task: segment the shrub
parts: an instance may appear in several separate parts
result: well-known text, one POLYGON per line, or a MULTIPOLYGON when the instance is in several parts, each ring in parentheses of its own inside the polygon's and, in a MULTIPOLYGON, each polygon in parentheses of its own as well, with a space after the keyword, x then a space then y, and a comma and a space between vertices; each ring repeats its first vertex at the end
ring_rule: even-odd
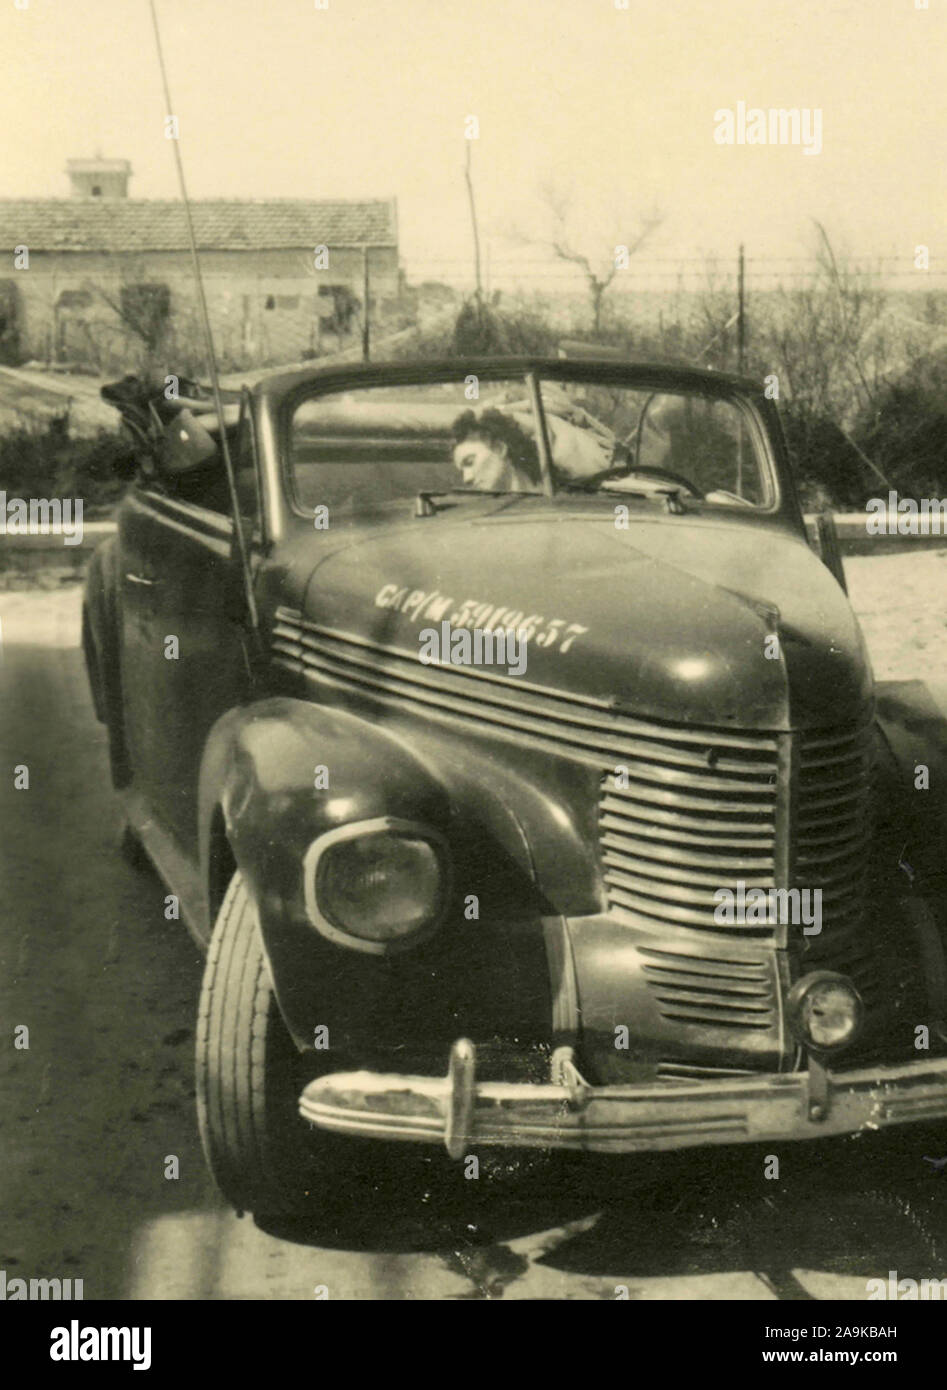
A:
POLYGON ((942 497, 947 495, 947 361, 934 359, 920 364, 883 389, 874 412, 859 422, 856 437, 859 444, 879 465, 890 480, 892 488, 909 497, 942 497))
POLYGON ((0 486, 9 496, 32 497, 67 497, 82 498, 86 516, 108 512, 122 494, 125 484, 114 472, 114 461, 128 457, 131 444, 117 433, 103 429, 90 437, 70 438, 62 422, 54 417, 42 427, 19 427, 0 436, 0 486))

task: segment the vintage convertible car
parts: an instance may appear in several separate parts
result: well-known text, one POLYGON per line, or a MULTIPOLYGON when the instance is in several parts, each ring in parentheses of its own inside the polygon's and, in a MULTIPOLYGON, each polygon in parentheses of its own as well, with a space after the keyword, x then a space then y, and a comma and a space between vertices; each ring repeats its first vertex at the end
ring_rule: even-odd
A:
POLYGON ((213 411, 207 396, 156 395, 129 379, 112 390, 133 435, 116 535, 95 552, 87 582, 82 634, 96 711, 107 726, 113 779, 123 798, 130 837, 156 865, 207 960, 198 1024, 197 1089, 204 1151, 221 1190, 237 1208, 280 1209, 314 1189, 313 1176, 372 1139, 443 1144, 456 1159, 495 1145, 630 1153, 739 1142, 801 1140, 947 1116, 947 977, 943 862, 947 744, 943 702, 919 682, 875 685, 827 518, 808 537, 774 404, 750 381, 702 371, 564 359, 365 366, 275 374, 213 411))

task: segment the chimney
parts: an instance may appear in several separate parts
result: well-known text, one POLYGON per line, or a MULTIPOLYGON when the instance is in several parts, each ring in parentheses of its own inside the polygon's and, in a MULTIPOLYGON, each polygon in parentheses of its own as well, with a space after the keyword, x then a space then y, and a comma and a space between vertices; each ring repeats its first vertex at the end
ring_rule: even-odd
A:
POLYGON ((70 179, 72 196, 82 198, 123 199, 128 197, 128 181, 132 173, 130 161, 97 157, 88 159, 67 159, 66 172, 70 179))

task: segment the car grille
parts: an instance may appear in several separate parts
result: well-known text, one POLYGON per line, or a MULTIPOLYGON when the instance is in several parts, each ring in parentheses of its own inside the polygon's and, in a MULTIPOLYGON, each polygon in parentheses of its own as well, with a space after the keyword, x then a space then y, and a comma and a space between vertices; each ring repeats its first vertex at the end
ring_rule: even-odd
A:
POLYGON ((742 881, 747 889, 796 886, 823 891, 823 936, 806 938, 812 959, 868 971, 869 947, 853 936, 861 908, 868 823, 872 741, 870 724, 798 735, 700 728, 624 715, 604 699, 555 693, 522 680, 476 669, 424 666, 415 654, 310 622, 294 609, 279 608, 270 643, 277 664, 324 684, 390 702, 427 716, 455 718, 573 758, 599 771, 598 831, 608 909, 618 917, 630 914, 657 922, 772 939, 774 928, 753 922, 722 927, 715 921, 716 891, 742 881))
POLYGON ((822 927, 826 953, 848 935, 860 916, 868 835, 872 743, 870 726, 801 735, 760 736, 755 750, 738 752, 718 744, 714 734, 695 734, 693 748, 702 754, 702 768, 682 782, 668 769, 665 746, 656 739, 650 760, 638 763, 620 780, 613 771, 604 775, 599 805, 599 827, 603 866, 610 907, 617 913, 630 912, 658 921, 753 935, 773 935, 773 926, 751 922, 717 923, 718 889, 790 887, 822 891, 822 927))
POLYGON ((644 973, 662 1016, 672 1021, 764 1032, 773 1026, 776 1013, 776 981, 771 961, 761 955, 759 960, 718 951, 714 954, 640 947, 644 973))
POLYGON ((860 728, 806 734, 801 740, 794 838, 794 878, 801 885, 822 888, 823 933, 804 938, 804 970, 820 968, 842 971, 852 979, 870 1010, 880 999, 879 957, 873 933, 865 929, 866 860, 872 829, 871 805, 876 746, 871 725, 860 728))
POLYGON ((776 735, 751 735, 736 749, 708 731, 688 731, 688 765, 682 768, 671 758, 680 745, 670 743, 662 730, 654 728, 645 754, 620 769, 605 773, 599 804, 599 835, 609 907, 618 913, 629 911, 664 922, 714 928, 715 890, 743 881, 747 887, 772 888, 775 878, 778 748, 776 735))
POLYGON ((861 912, 867 845, 871 827, 869 814, 874 747, 871 727, 804 734, 801 739, 793 841, 794 849, 794 879, 801 885, 822 888, 824 915, 830 916, 834 934, 839 935, 856 923, 861 912))

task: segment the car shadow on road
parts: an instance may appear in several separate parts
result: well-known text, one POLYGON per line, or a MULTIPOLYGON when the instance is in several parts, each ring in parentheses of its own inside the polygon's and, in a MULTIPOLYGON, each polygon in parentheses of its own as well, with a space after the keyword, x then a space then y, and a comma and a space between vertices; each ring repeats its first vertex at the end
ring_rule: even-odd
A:
POLYGON ((686 1153, 635 1158, 505 1156, 488 1160, 476 1181, 464 1179, 462 1164, 451 1165, 432 1152, 423 1158, 381 1157, 370 1181, 349 1188, 346 1200, 295 1223, 256 1220, 261 1229, 288 1241, 341 1250, 433 1253, 472 1282, 470 1297, 496 1297, 537 1265, 587 1281, 614 1281, 634 1289, 635 1280, 686 1279, 751 1271, 759 1278, 759 1298, 812 1299, 799 1270, 864 1281, 895 1270, 915 1279, 947 1276, 947 1176, 924 1159, 939 1158, 944 1133, 917 1126, 894 1135, 867 1134, 820 1144, 693 1150, 686 1153), (764 1177, 775 1147, 780 1176, 764 1177))

